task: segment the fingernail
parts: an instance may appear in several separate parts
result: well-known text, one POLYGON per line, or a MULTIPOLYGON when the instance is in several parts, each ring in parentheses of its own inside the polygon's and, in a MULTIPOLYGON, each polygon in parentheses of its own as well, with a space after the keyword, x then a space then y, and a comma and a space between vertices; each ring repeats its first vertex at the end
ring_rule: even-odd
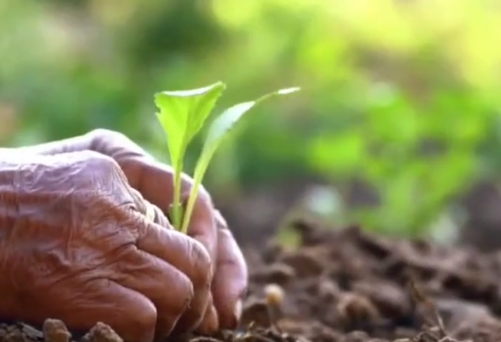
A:
POLYGON ((239 299, 236 303, 235 306, 234 311, 234 315, 235 321, 238 325, 238 323, 240 320, 242 313, 242 309, 243 305, 242 300, 239 299))
POLYGON ((219 327, 219 319, 218 314, 216 309, 212 304, 211 307, 211 311, 210 315, 211 317, 211 321, 210 328, 211 332, 216 332, 219 327))
POLYGON ((217 312, 214 306, 210 305, 205 314, 205 316, 202 321, 198 329, 198 332, 202 334, 212 334, 216 332, 218 330, 219 326, 219 320, 217 312))
POLYGON ((156 214, 153 205, 145 200, 146 210, 146 211, 145 215, 147 220, 151 222, 155 222, 155 220, 156 214))

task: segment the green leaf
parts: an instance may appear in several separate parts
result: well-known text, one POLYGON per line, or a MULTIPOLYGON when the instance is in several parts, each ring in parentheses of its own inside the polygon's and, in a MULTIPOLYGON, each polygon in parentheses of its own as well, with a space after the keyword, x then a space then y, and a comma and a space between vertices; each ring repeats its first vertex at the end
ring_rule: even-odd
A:
POLYGON ((202 150, 202 153, 195 168, 194 177, 194 185, 191 191, 181 231, 186 232, 188 228, 189 223, 194 204, 198 195, 198 190, 209 164, 216 150, 220 146, 224 139, 246 113, 257 105, 274 96, 291 94, 300 90, 299 88, 287 88, 271 93, 265 95, 256 100, 238 104, 226 110, 215 119, 209 128, 208 135, 202 150))
POLYGON ((199 132, 215 105, 218 99, 227 86, 221 82, 217 82, 209 86, 192 90, 170 91, 163 91, 155 95, 155 104, 160 110, 157 115, 161 125, 167 136, 169 150, 171 157, 172 164, 178 165, 183 157, 188 145, 195 135, 199 132))
POLYGON ((174 226, 179 229, 182 223, 181 218, 181 175, 183 171, 183 159, 189 144, 195 135, 199 132, 225 88, 225 84, 221 82, 217 82, 209 86, 192 90, 170 91, 165 91, 155 94, 155 103, 159 110, 157 116, 162 127, 166 134, 170 157, 172 165, 175 171, 174 180, 174 188, 173 215, 174 226))

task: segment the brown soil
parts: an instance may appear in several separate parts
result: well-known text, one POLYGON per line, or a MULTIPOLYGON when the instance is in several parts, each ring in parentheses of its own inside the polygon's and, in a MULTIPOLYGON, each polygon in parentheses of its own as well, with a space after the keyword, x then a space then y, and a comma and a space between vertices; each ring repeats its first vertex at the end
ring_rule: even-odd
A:
MULTIPOLYGON (((317 228, 314 224, 297 221, 292 226, 301 236, 301 247, 288 251, 272 242, 264 251, 246 253, 251 273, 249 293, 244 309, 241 331, 224 332, 212 337, 194 336, 190 342, 274 342, 330 341, 335 342, 451 342, 456 341, 501 342, 501 322, 497 317, 501 312, 501 253, 481 254, 472 250, 443 247, 423 241, 396 240, 370 235, 355 227, 328 231, 317 228)), ((24 342, 35 341, 66 342, 72 339, 61 321, 48 320, 41 331, 24 324, 0 325, 0 342, 24 342)), ((80 340, 90 342, 121 341, 110 328, 100 323, 80 340)))

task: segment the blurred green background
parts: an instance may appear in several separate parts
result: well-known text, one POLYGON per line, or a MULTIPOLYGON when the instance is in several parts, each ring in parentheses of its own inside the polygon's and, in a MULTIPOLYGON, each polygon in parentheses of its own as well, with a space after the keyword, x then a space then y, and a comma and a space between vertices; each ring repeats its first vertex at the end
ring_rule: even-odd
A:
POLYGON ((218 0, 127 0, 36 1, 1 0, 0 7, 0 142, 6 146, 17 146, 74 136, 99 127, 122 131, 158 157, 167 160, 165 138, 154 115, 153 95, 156 91, 198 88, 220 80, 229 85, 217 108, 248 100, 283 87, 302 86, 302 92, 267 103, 247 117, 243 128, 217 155, 205 183, 236 226, 250 234, 272 226, 308 192, 306 209, 321 213, 338 224, 357 222, 369 229, 392 234, 429 236, 448 241, 476 215, 486 222, 482 209, 497 202, 484 203, 484 198, 473 190, 480 184, 496 196, 501 167, 501 123, 499 113, 501 102, 501 45, 496 41, 501 29, 501 8, 498 1, 464 0, 381 0, 375 1, 265 0, 242 1, 218 0), (273 201, 283 205, 273 212, 273 201), (312 190, 310 185, 323 185, 312 190))

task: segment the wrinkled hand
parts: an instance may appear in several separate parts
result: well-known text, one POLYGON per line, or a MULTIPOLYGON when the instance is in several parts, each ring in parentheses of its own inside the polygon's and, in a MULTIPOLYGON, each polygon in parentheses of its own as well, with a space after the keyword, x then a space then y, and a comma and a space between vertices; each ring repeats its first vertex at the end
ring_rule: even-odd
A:
MULTIPOLYGON (((214 209, 210 196, 204 189, 200 191, 187 236, 172 229, 164 214, 172 203, 173 191, 173 172, 171 168, 155 161, 124 135, 106 130, 97 130, 83 136, 36 146, 0 151, 3 156, 0 166, 0 273, 9 277, 0 276, 0 293, 10 296, 0 296, 0 318, 21 319, 38 325, 47 317, 63 319, 71 329, 90 329, 98 320, 109 324, 127 341, 149 342, 169 335, 195 330, 204 333, 236 327, 241 313, 241 300, 247 285, 247 270, 242 254, 220 214, 214 209), (153 203, 155 210, 154 223, 146 219, 147 202, 153 203)), ((186 197, 192 187, 192 180, 185 175, 182 186, 186 197)))

